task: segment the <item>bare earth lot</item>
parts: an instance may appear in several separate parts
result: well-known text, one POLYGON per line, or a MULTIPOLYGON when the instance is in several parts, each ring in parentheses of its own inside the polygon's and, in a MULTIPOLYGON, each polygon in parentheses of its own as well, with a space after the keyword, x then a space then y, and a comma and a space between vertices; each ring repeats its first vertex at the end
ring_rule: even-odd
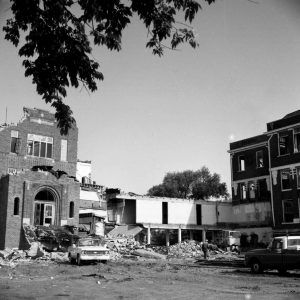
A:
POLYGON ((128 259, 104 264, 88 264, 81 266, 70 265, 69 263, 61 263, 45 261, 27 262, 21 262, 14 268, 6 266, 0 266, 0 299, 139 299, 235 299, 300 299, 300 272, 291 272, 285 276, 279 276, 277 272, 269 272, 259 275, 252 275, 248 269, 229 266, 220 266, 205 264, 191 260, 149 260, 142 259, 137 261, 128 259))

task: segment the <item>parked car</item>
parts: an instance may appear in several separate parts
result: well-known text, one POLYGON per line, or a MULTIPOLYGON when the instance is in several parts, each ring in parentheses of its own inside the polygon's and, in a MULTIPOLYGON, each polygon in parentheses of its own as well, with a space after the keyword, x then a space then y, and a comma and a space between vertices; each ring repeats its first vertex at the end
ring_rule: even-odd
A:
POLYGON ((71 263, 75 263, 80 266, 83 261, 100 261, 106 263, 110 258, 109 251, 104 240, 100 238, 90 237, 85 238, 81 238, 74 244, 68 248, 68 256, 71 263))
POLYGON ((250 267, 253 273, 261 273, 267 269, 277 269, 280 273, 284 273, 288 270, 295 269, 300 269, 300 236, 280 236, 274 238, 266 249, 257 249, 249 251, 245 253, 245 266, 250 267))

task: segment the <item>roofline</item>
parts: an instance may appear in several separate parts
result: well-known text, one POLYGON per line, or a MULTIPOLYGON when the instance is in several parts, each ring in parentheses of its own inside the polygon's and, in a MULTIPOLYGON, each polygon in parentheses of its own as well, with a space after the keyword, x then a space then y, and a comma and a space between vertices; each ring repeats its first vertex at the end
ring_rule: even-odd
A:
POLYGON ((265 132, 264 134, 269 135, 273 133, 279 132, 284 130, 298 126, 300 126, 300 122, 298 123, 297 123, 283 127, 276 129, 265 132))
POLYGON ((255 148, 259 146, 263 146, 267 145, 267 143, 269 142, 266 141, 262 142, 254 144, 247 146, 242 147, 226 151, 231 154, 232 153, 239 152, 245 150, 247 150, 255 148))

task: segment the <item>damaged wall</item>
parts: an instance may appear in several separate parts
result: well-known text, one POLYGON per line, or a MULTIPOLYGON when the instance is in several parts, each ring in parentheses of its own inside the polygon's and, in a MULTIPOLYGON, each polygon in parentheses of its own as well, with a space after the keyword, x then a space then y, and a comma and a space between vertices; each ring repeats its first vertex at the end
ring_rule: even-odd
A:
POLYGON ((0 218, 0 249, 7 247, 22 247, 22 224, 41 225, 78 225, 79 198, 80 184, 75 181, 76 171, 78 130, 76 126, 70 129, 68 135, 61 135, 53 114, 44 110, 24 108, 24 116, 17 125, 0 125, 0 218))

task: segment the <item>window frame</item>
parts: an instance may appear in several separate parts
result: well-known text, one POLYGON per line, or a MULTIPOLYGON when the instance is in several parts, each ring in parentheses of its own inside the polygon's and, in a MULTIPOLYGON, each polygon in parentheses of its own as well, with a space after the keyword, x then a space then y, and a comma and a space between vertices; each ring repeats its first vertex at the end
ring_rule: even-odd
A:
POLYGON ((281 191, 288 191, 292 190, 292 180, 291 176, 290 169, 282 169, 280 172, 281 189, 281 191), (283 188, 282 179, 283 177, 282 176, 283 172, 286 172, 288 175, 289 176, 290 188, 286 189, 283 188))
POLYGON ((15 130, 11 130, 10 148, 10 153, 14 153, 17 154, 19 149, 18 150, 19 142, 19 131, 15 130), (14 144, 13 142, 14 140, 14 144))
POLYGON ((257 151, 256 152, 256 168, 259 169, 264 167, 264 161, 263 150, 259 150, 257 151), (263 165, 259 166, 259 162, 258 157, 259 159, 258 154, 261 153, 262 164, 263 165))
MULTIPOLYGON (((292 204, 292 212, 293 210, 293 199, 283 199, 282 202, 282 212, 283 222, 281 223, 290 224, 294 223, 293 221, 295 219, 295 215, 293 213, 293 219, 292 221, 287 221, 286 222, 285 215, 285 211, 284 207, 285 209, 284 203, 287 202, 291 202, 292 204)), ((298 215, 299 217, 299 213, 298 211, 298 215)))
POLYGON ((37 135, 33 134, 28 134, 27 136, 26 151, 26 155, 33 157, 43 158, 48 159, 53 159, 53 147, 54 141, 53 137, 37 135), (43 156, 42 152, 44 152, 43 156))
POLYGON ((289 134, 287 133, 279 133, 278 136, 278 156, 285 156, 290 154, 289 143, 289 134), (285 150, 286 148, 286 153, 284 153, 282 154, 280 150, 281 150, 280 143, 280 139, 282 138, 287 138, 287 142, 285 143, 286 147, 285 150))
POLYGON ((244 172, 246 169, 245 155, 239 155, 238 158, 238 171, 240 172, 244 172), (241 163, 243 160, 243 164, 241 163), (243 165, 243 169, 242 167, 243 165))
POLYGON ((255 199, 256 197, 256 192, 257 194, 256 189, 256 183, 254 181, 250 181, 248 184, 249 188, 249 199, 255 199), (250 196, 252 195, 253 197, 250 196))
POLYGON ((240 182, 242 183, 238 183, 240 184, 240 189, 239 187, 240 193, 240 199, 243 200, 247 200, 247 190, 246 183, 244 182, 240 182), (244 190, 243 188, 244 186, 244 190))
POLYGON ((300 127, 297 127, 293 129, 293 139, 294 153, 300 153, 300 127), (299 147, 296 147, 296 141, 299 141, 299 147))

